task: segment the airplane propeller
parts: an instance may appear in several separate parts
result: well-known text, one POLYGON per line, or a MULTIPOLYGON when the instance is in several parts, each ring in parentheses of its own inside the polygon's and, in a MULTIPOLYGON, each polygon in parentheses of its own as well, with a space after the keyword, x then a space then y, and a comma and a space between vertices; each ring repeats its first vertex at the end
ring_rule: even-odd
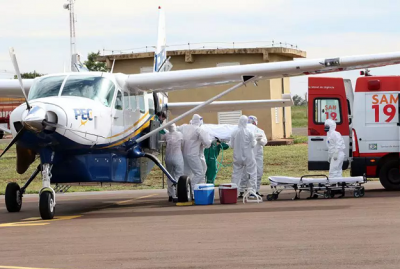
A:
POLYGON ((28 100, 25 92, 23 83, 21 74, 19 68, 15 53, 14 48, 11 47, 9 50, 9 52, 14 68, 16 74, 19 81, 20 86, 24 96, 28 111, 29 110, 31 109, 31 108, 28 102, 28 100))

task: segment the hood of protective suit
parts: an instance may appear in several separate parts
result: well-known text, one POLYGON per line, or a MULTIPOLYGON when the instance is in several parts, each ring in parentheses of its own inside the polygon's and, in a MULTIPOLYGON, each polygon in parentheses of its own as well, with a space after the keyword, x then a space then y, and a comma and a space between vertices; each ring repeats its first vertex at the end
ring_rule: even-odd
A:
POLYGON ((168 127, 168 131, 171 132, 175 132, 177 128, 175 123, 172 124, 168 127))
POLYGON ((335 121, 331 120, 332 119, 327 119, 325 122, 325 131, 327 131, 332 132, 336 130, 336 125, 335 121))
POLYGON ((241 128, 246 128, 247 126, 248 121, 248 117, 244 115, 242 115, 239 120, 238 127, 241 128))
POLYGON ((258 126, 256 125, 258 125, 258 121, 256 116, 250 115, 248 118, 248 123, 251 124, 258 126))
POLYGON ((191 121, 191 125, 200 126, 201 126, 203 122, 203 118, 199 115, 198 114, 194 114, 191 121))

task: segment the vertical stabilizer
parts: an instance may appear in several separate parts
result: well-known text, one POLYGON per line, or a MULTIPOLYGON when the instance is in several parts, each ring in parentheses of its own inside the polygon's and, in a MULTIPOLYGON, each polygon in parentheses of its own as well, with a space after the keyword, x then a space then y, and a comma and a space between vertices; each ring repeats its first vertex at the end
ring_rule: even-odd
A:
POLYGON ((165 18, 165 14, 163 10, 159 6, 159 15, 158 32, 158 36, 157 45, 154 58, 154 66, 153 71, 156 72, 163 72, 168 71, 172 68, 172 64, 170 64, 166 54, 166 35, 165 18))

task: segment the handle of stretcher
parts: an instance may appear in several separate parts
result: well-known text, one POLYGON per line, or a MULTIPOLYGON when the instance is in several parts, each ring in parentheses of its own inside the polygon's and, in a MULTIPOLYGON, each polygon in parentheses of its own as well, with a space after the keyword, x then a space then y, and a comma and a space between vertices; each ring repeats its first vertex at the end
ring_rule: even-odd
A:
POLYGON ((322 138, 311 138, 311 141, 324 141, 324 139, 322 138))
POLYGON ((329 179, 328 176, 324 175, 303 175, 302 177, 301 175, 300 182, 304 181, 303 180, 303 178, 308 177, 325 177, 326 178, 328 183, 329 183, 329 179))

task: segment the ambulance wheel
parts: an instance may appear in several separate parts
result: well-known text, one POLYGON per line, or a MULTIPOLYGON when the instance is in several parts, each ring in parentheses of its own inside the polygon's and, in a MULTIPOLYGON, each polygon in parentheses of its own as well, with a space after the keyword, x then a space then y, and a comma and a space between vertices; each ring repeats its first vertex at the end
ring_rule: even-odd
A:
POLYGON ((45 220, 53 219, 54 217, 55 211, 55 207, 53 195, 51 192, 47 191, 43 191, 40 195, 39 200, 39 208, 40 214, 42 219, 45 220))
POLYGON ((8 183, 6 188, 5 195, 5 202, 8 212, 19 212, 21 208, 22 204, 22 197, 20 187, 17 183, 13 182, 12 183, 8 183))
POLYGON ((1 140, 4 136, 4 131, 0 131, 0 138, 1 140))
POLYGON ((356 191, 355 189, 353 195, 355 198, 359 198, 360 196, 360 191, 356 189, 356 191))
POLYGON ((273 200, 277 200, 279 196, 279 194, 276 193, 272 194, 272 196, 273 200))
POLYGON ((178 202, 189 202, 193 200, 193 194, 191 185, 191 181, 189 177, 187 176, 181 176, 178 181, 177 188, 177 192, 178 202))
POLYGON ((386 190, 393 191, 399 191, 400 189, 400 177, 399 164, 399 160, 397 159, 391 159, 393 160, 389 160, 384 163, 380 170, 379 177, 381 183, 386 190))
POLYGON ((360 191, 360 197, 364 197, 365 193, 365 188, 363 187, 361 187, 359 193, 360 191))
POLYGON ((272 194, 268 194, 266 197, 267 201, 273 201, 273 197, 272 194))

